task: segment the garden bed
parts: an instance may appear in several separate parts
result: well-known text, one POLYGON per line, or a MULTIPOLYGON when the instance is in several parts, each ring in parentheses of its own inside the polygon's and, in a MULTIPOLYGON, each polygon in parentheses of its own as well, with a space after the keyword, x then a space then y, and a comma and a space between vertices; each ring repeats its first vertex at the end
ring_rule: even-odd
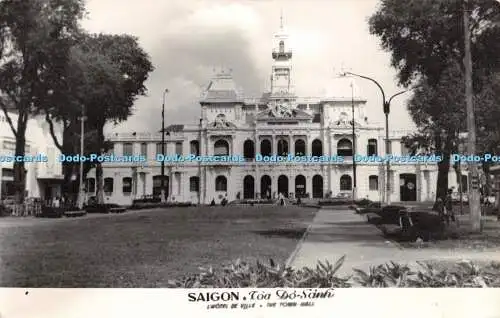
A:
POLYGON ((216 267, 202 269, 199 273, 185 276, 169 281, 169 287, 174 288, 254 288, 259 287, 274 288, 278 287, 299 288, 341 288, 357 286, 366 287, 425 287, 429 288, 458 287, 464 288, 471 287, 500 287, 500 263, 489 263, 475 264, 467 261, 453 262, 421 262, 418 269, 411 268, 407 265, 394 262, 373 266, 366 272, 358 269, 354 269, 351 277, 340 277, 337 273, 343 264, 345 257, 343 257, 334 264, 319 262, 317 266, 313 268, 294 269, 277 264, 273 261, 250 263, 238 260, 220 268, 216 267))

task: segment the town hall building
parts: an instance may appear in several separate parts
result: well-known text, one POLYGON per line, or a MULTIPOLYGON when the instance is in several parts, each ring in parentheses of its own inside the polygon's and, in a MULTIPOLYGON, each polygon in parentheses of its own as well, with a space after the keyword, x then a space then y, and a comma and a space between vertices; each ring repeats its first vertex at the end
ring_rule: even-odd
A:
MULTIPOLYGON (((246 97, 239 91, 229 71, 222 71, 214 76, 202 96, 200 102, 201 119, 197 118, 192 125, 170 125, 165 131, 165 155, 183 155, 224 156, 237 155, 244 156, 242 162, 199 162, 194 161, 174 162, 165 162, 165 180, 167 200, 173 202, 189 202, 197 204, 207 204, 214 200, 218 203, 225 197, 230 201, 239 199, 276 198, 280 193, 289 198, 306 197, 319 199, 344 194, 378 201, 385 197, 385 165, 377 162, 356 162, 356 188, 354 192, 353 155, 385 155, 385 132, 382 126, 371 121, 366 103, 352 77, 339 75, 330 82, 324 96, 303 98, 295 94, 293 82, 293 53, 289 46, 287 33, 282 24, 274 38, 274 46, 270 55, 273 61, 270 90, 255 98, 246 97), (298 156, 341 156, 346 159, 342 162, 259 162, 255 160, 256 153, 265 156, 292 154, 298 156)), ((161 131, 157 133, 145 133, 133 132, 122 134, 114 133, 107 137, 114 143, 113 154, 122 156, 141 155, 147 157, 147 162, 103 163, 105 202, 129 205, 134 199, 152 195, 159 196, 161 192, 161 167, 155 156, 162 152, 161 131)), ((391 201, 434 201, 438 165, 434 163, 402 164, 391 163, 389 175, 391 201)), ((390 131, 390 153, 400 155, 409 154, 400 139, 411 131, 390 131)), ((87 176, 87 198, 96 194, 95 173, 93 168, 87 176)), ((450 187, 457 184, 454 172, 450 171, 450 187)))

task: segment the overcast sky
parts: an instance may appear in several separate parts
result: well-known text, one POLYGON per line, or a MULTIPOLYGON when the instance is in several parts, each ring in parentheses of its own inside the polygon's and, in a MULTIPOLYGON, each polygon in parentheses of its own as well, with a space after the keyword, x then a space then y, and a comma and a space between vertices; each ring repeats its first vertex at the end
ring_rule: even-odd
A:
MULTIPOLYGON (((141 45, 150 55, 155 68, 147 82, 148 96, 140 98, 136 103, 133 116, 125 123, 113 128, 117 131, 152 131, 161 128, 161 114, 162 92, 167 87, 170 91, 167 100, 166 123, 197 123, 200 115, 199 95, 213 75, 213 70, 222 67, 231 68, 236 81, 247 96, 259 96, 268 85, 272 62, 271 55, 273 34, 279 29, 281 10, 284 16, 284 22, 290 34, 293 51, 293 73, 298 96, 317 96, 328 85, 328 81, 345 66, 354 72, 378 79, 388 95, 401 91, 396 85, 395 72, 390 66, 390 55, 380 49, 379 40, 369 34, 367 19, 377 9, 378 0, 294 0, 284 1, 262 0, 143 0, 87 0, 88 17, 84 22, 84 27, 92 32, 125 33, 137 36, 141 45)), ((368 114, 372 121, 383 121, 380 90, 372 83, 360 78, 357 82, 362 94, 367 100, 368 114)), ((394 99, 390 118, 393 129, 406 129, 411 123, 404 103, 411 94, 407 93, 394 99)))

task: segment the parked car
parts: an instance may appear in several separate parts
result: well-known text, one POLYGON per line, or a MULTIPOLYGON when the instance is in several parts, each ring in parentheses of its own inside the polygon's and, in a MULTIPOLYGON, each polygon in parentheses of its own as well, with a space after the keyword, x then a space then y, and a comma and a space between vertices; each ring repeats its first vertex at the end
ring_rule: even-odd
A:
POLYGON ((376 214, 380 212, 382 208, 382 206, 380 202, 372 202, 367 205, 368 206, 362 207, 356 207, 355 209, 356 213, 360 214, 375 213, 377 213, 376 214))
POLYGON ((341 192, 342 193, 338 193, 335 197, 335 198, 340 199, 350 199, 352 198, 352 194, 351 193, 341 192))
POLYGON ((398 205, 388 205, 383 207, 377 212, 375 213, 380 216, 382 220, 381 219, 382 224, 400 224, 400 216, 403 214, 407 213, 408 209, 404 206, 398 205))

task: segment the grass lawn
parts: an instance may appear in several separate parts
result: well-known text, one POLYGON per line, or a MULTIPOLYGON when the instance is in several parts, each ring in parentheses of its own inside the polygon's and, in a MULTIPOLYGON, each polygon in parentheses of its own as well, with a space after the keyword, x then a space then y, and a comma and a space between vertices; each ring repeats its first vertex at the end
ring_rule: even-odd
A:
POLYGON ((125 213, 121 215, 100 215, 71 219, 34 222, 29 219, 25 226, 16 222, 12 225, 2 224, 0 234, 0 286, 5 287, 164 287, 169 279, 193 272, 197 272, 199 267, 225 263, 239 258, 251 261, 258 259, 266 261, 271 257, 277 262, 285 262, 293 251, 315 214, 315 209, 290 206, 282 207, 274 206, 243 206, 174 208, 125 213))

